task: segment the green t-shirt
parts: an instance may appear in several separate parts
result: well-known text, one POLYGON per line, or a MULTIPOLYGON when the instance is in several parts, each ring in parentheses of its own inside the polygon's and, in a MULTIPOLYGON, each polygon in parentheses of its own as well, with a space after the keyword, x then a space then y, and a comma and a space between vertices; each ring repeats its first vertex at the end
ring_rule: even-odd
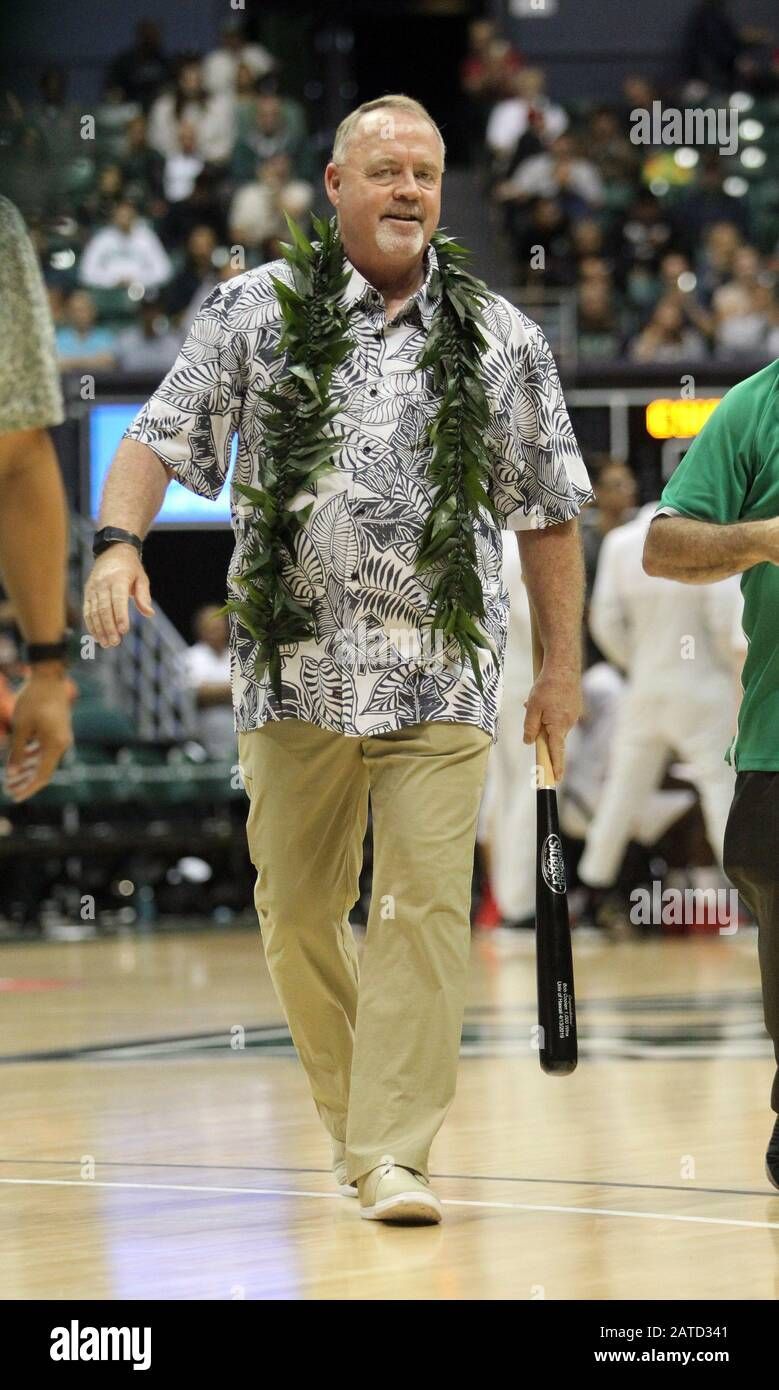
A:
MULTIPOLYGON (((709 418, 664 489, 660 503, 698 520, 727 524, 779 516, 779 359, 731 389, 709 418)), ((744 600, 743 627, 749 646, 742 674, 743 696, 736 735, 724 758, 738 770, 779 770, 779 565, 765 562, 751 568, 742 574, 741 587, 744 600)))

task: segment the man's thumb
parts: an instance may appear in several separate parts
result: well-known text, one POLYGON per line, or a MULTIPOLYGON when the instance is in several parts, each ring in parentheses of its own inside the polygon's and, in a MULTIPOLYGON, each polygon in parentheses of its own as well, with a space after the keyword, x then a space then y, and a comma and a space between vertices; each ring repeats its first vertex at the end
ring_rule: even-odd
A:
POLYGON ((132 591, 132 595, 137 609, 145 616, 153 616, 155 611, 152 605, 149 580, 147 575, 143 573, 136 580, 132 591))

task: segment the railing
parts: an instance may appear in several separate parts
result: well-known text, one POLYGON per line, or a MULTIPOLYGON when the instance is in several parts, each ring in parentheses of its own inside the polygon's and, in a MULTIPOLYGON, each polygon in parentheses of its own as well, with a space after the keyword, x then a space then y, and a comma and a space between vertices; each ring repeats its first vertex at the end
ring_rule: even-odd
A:
MULTIPOLYGON (((146 741, 161 741, 185 739, 195 735, 196 711, 194 695, 182 679, 187 644, 157 605, 153 617, 140 617, 131 602, 129 606, 130 629, 117 648, 95 650, 96 669, 102 696, 111 707, 120 709, 132 720, 139 739, 146 741)), ((79 515, 72 513, 70 571, 72 586, 80 595, 92 564, 91 544, 94 529, 79 515)))

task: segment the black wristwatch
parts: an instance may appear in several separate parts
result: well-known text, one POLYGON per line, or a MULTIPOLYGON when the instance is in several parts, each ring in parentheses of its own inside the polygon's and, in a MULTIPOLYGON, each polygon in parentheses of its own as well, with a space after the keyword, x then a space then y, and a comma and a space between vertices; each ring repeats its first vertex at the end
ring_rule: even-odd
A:
POLYGON ((72 629, 66 629, 60 641, 52 643, 36 643, 26 644, 25 651, 25 664, 33 665, 54 660, 61 661, 66 661, 68 657, 68 648, 69 640, 72 635, 72 629))
POLYGON ((135 534, 113 526, 106 526, 97 531, 93 539, 92 548, 93 555, 97 557, 112 545, 119 543, 127 543, 133 545, 141 557, 143 541, 135 534))

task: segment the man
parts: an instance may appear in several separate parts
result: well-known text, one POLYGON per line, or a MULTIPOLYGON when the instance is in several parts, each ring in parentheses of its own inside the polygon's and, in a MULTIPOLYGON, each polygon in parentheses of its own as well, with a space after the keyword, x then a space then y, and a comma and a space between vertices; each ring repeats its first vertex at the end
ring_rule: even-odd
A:
MULTIPOLYGON (((665 487, 644 547, 645 571, 690 584, 708 584, 740 573, 744 601, 743 628, 749 646, 741 677, 743 692, 736 735, 724 756, 736 773, 734 797, 725 832, 724 869, 758 920, 758 944, 765 1021, 779 1063, 779 777, 779 417, 779 359, 731 389, 708 420, 665 487)), ((767 1177, 779 1188, 779 1117, 775 1122, 766 1158, 767 1177)), ((779 1069, 770 1095, 772 1109, 779 1114, 779 1069)))
POLYGON ((722 750, 737 721, 736 676, 745 651, 740 625, 742 603, 737 581, 732 578, 695 590, 647 575, 640 564, 644 539, 658 503, 645 505, 632 520, 612 530, 603 538, 590 610, 590 626, 600 651, 628 677, 615 726, 607 778, 587 835, 586 847, 577 870, 581 881, 597 891, 614 886, 629 839, 642 838, 652 793, 658 789, 668 762, 674 752, 689 766, 689 778, 699 792, 708 841, 719 866, 733 784, 733 772, 723 763, 722 750))
POLYGON ((172 271, 171 263, 156 233, 148 223, 140 218, 133 203, 126 198, 121 198, 115 205, 110 224, 97 229, 85 246, 79 268, 79 281, 85 286, 97 289, 114 289, 138 283, 145 288, 161 286, 170 279, 172 271))
POLYGON ((198 738, 211 758, 228 759, 235 755, 235 732, 233 723, 228 621, 217 605, 206 605, 197 611, 193 624, 197 641, 187 652, 186 675, 189 686, 194 690, 198 713, 198 738))
POLYGON ((9 200, 0 197, 0 530, 0 572, 27 647, 26 660, 31 672, 15 702, 3 788, 15 803, 28 799, 47 784, 61 757, 72 741, 65 643, 65 594, 67 513, 60 471, 48 429, 64 419, 62 396, 54 358, 53 326, 35 255, 20 214, 9 200))
MULTIPOLYGON (((314 604, 315 636, 281 651, 281 697, 253 668, 258 645, 232 614, 233 690, 241 765, 251 802, 247 835, 258 876, 255 896, 269 969, 321 1117, 333 1140, 334 1165, 342 1192, 359 1191, 361 1214, 369 1219, 438 1222, 442 1208, 428 1181, 428 1152, 454 1095, 470 945, 470 900, 475 832, 487 754, 496 734, 508 608, 501 580, 501 533, 493 520, 473 519, 486 618, 497 657, 481 652, 483 695, 469 663, 411 659, 397 649, 420 634, 431 603, 430 577, 413 569, 425 516, 433 505, 426 429, 441 404, 417 359, 430 341, 442 293, 433 236, 440 214, 444 143, 428 112, 405 96, 388 96, 357 109, 339 127, 324 183, 341 232, 348 281, 339 298, 354 342, 336 378, 339 409, 333 423, 344 437, 333 469, 313 487, 313 509, 300 534, 289 579, 297 604, 314 604), (359 968, 347 913, 356 900, 369 795, 373 813, 373 893, 366 946, 359 968), (366 661, 367 636, 380 641, 366 661)), ((100 523, 136 533, 101 556, 88 583, 85 609, 91 632, 107 647, 128 631, 127 596, 149 612, 149 583, 136 552, 173 476, 206 496, 217 497, 228 471, 233 434, 238 433, 236 480, 262 487, 263 427, 260 391, 291 383, 275 349, 284 326, 272 274, 291 284, 290 265, 282 260, 239 276, 209 295, 169 376, 129 428, 107 478, 100 523)), ((480 365, 491 405, 492 495, 502 525, 516 531, 529 594, 537 610, 546 661, 527 702, 526 742, 545 726, 555 769, 562 772, 564 737, 578 715, 583 574, 575 515, 592 494, 564 405, 554 364, 540 330, 504 300, 493 296, 483 313, 490 359, 480 365)), ((237 549, 228 574, 232 580, 251 556, 248 535, 253 508, 232 488, 237 549)))

